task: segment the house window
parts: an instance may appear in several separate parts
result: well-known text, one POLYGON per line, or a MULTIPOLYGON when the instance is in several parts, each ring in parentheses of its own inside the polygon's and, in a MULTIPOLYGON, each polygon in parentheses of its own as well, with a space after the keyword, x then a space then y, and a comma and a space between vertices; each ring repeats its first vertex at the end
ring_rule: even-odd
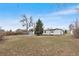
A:
POLYGON ((46 31, 43 32, 46 33, 46 31))
POLYGON ((50 32, 53 33, 53 31, 50 32))

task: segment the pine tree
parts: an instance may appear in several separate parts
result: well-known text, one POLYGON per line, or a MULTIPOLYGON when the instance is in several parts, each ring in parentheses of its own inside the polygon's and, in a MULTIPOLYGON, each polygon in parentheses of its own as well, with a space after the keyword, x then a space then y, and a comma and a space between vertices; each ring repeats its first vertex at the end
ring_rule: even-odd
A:
POLYGON ((67 34, 67 30, 65 30, 64 33, 67 34))
POLYGON ((43 24, 41 20, 39 18, 36 24, 35 33, 37 35, 42 35, 43 33, 43 24))

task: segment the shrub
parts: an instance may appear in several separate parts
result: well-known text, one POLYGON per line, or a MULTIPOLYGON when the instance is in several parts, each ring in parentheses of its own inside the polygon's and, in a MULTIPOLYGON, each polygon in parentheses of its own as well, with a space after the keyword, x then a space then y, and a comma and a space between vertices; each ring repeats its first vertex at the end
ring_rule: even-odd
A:
POLYGON ((75 28, 77 29, 74 29, 73 34, 75 38, 79 38, 79 28, 75 28))
POLYGON ((14 35, 16 33, 8 31, 4 34, 7 36, 10 35, 14 35))
POLYGON ((72 30, 73 28, 73 35, 75 38, 79 38, 79 21, 77 19, 74 23, 72 30))
POLYGON ((64 33, 67 34, 67 30, 65 30, 64 33))
POLYGON ((71 32, 71 33, 75 38, 79 38, 79 20, 77 18, 76 20, 72 25, 71 23, 69 27, 71 32))
POLYGON ((16 30, 15 32, 11 31, 6 31, 5 34, 6 36, 13 35, 20 35, 27 34, 27 31, 25 30, 16 30))
POLYGON ((15 33, 16 35, 21 34, 27 34, 28 33, 27 30, 17 29, 15 33))
POLYGON ((2 33, 0 33, 0 41, 4 40, 4 34, 2 33))

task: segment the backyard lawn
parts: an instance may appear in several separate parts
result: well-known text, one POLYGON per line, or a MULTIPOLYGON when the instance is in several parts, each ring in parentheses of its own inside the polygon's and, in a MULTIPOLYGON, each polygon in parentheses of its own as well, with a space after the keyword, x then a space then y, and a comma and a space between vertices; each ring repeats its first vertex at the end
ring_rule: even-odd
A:
POLYGON ((68 56, 73 55, 71 56, 76 55, 77 56, 78 55, 79 57, 79 39, 75 39, 71 36, 67 35, 59 36, 33 36, 21 35, 17 35, 15 36, 8 36, 4 37, 7 38, 5 40, 0 42, 0 55, 7 56, 5 55, 11 56, 9 55, 14 56, 18 56, 16 55, 21 56, 19 55, 24 56, 64 56, 62 55, 68 56))

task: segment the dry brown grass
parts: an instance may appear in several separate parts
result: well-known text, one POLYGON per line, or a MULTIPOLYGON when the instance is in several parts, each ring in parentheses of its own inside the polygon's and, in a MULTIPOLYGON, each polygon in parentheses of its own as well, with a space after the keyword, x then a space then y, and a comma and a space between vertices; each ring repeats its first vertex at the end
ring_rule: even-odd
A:
POLYGON ((77 39, 75 39, 70 36, 64 35, 66 36, 30 36, 22 35, 19 35, 15 36, 6 36, 6 38, 7 40, 2 43, 0 43, 0 55, 10 55, 8 56, 13 55, 18 56, 16 55, 29 56, 27 55, 32 56, 50 56, 59 55, 57 56, 61 55, 64 56, 62 55, 67 55, 65 56, 69 55, 67 56, 74 55, 79 55, 79 40, 77 39))

